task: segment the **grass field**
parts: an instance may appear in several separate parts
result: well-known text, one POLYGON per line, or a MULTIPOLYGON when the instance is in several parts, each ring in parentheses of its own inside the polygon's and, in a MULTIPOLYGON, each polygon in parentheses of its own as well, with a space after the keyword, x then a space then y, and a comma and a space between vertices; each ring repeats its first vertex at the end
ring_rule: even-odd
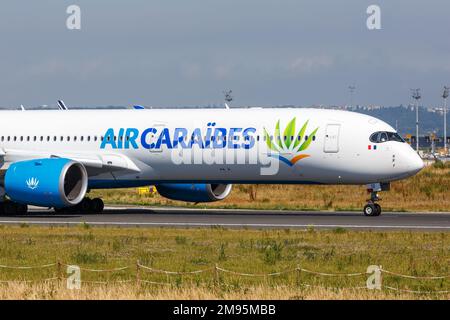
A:
MULTIPOLYGON (((105 190, 92 191, 91 196, 102 196, 106 203, 115 204, 133 204, 163 206, 175 206, 235 208, 269 209, 282 210, 328 210, 332 211, 349 210, 361 211, 368 196, 364 186, 327 186, 295 185, 235 185, 230 196, 223 201, 197 205, 168 200, 158 195, 139 195, 135 189, 105 190)), ((450 185, 450 164, 439 163, 423 170, 417 175, 408 179, 392 183, 391 191, 379 193, 383 200, 381 204, 384 211, 450 211, 450 199, 448 192, 450 185)))
POLYGON ((418 294, 389 290, 386 286, 403 290, 430 291, 450 291, 450 279, 423 280, 403 278, 383 273, 383 290, 351 289, 365 286, 367 275, 349 276, 324 276, 295 271, 279 275, 258 277, 237 275, 215 271, 215 266, 241 273, 264 274, 299 268, 328 273, 365 273, 368 265, 382 265, 383 269, 402 274, 417 276, 426 275, 450 275, 450 233, 348 231, 340 228, 332 231, 303 230, 231 230, 220 228, 198 229, 182 229, 96 228, 84 224, 77 227, 34 227, 29 225, 0 227, 0 295, 0 299, 84 299, 88 298, 111 299, 151 298, 156 299, 386 299, 450 299, 450 293, 428 293, 418 294), (81 271, 82 290, 68 290, 65 286, 66 270, 64 265, 33 269, 8 269, 1 266, 36 266, 59 262, 91 269, 108 269, 126 266, 130 268, 115 272, 105 272, 81 271), (158 273, 136 267, 136 261, 155 269, 182 272, 211 269, 203 273, 183 275, 158 273), (37 280, 54 277, 60 278, 43 283, 37 280), (89 281, 103 281, 109 284, 94 284, 89 281), (22 283, 17 280, 35 280, 36 282, 22 283), (160 284, 145 283, 145 281, 156 282, 160 284), (116 281, 130 281, 122 283, 116 281))

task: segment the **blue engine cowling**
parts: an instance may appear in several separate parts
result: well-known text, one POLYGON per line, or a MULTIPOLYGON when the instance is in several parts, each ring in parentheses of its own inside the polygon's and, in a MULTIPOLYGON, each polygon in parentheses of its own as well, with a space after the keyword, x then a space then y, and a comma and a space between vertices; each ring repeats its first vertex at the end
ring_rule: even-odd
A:
POLYGON ((4 182, 5 192, 11 200, 19 203, 47 207, 54 207, 58 208, 76 205, 83 199, 87 191, 88 177, 85 167, 82 164, 69 159, 59 158, 46 158, 12 163, 6 172, 4 182))
POLYGON ((231 184, 160 184, 155 186, 156 187, 160 195, 166 198, 173 200, 183 201, 190 202, 210 202, 222 200, 230 194, 232 186, 231 184))

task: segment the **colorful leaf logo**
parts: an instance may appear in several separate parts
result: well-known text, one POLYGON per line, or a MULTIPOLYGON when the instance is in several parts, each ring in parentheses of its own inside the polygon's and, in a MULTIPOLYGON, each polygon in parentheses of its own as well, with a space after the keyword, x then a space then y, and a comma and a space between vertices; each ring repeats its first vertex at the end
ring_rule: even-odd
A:
POLYGON ((269 135, 268 131, 264 128, 264 132, 266 143, 269 149, 279 154, 271 155, 270 156, 278 158, 290 166, 293 166, 296 162, 310 156, 306 154, 298 154, 308 148, 313 140, 319 128, 314 129, 309 135, 305 135, 309 120, 305 122, 296 135, 296 118, 294 117, 287 125, 283 131, 283 135, 280 134, 280 120, 277 121, 273 138, 269 135), (280 155, 281 152, 284 155, 280 155))

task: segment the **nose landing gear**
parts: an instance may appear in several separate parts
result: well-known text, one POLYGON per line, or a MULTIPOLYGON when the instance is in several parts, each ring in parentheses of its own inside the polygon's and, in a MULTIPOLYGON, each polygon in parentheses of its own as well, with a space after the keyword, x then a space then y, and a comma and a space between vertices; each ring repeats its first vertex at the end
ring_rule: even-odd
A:
POLYGON ((365 216, 380 216, 382 212, 381 206, 377 203, 377 202, 381 200, 378 195, 379 190, 380 191, 387 191, 391 188, 389 183, 374 183, 376 184, 371 184, 367 186, 367 189, 370 194, 370 199, 367 200, 367 205, 365 205, 363 211, 365 216))
POLYGON ((381 200, 378 196, 377 192, 373 191, 369 191, 371 192, 371 198, 367 200, 368 204, 364 206, 364 215, 367 216, 377 216, 381 215, 382 209, 381 211, 381 206, 377 203, 375 202, 381 200))

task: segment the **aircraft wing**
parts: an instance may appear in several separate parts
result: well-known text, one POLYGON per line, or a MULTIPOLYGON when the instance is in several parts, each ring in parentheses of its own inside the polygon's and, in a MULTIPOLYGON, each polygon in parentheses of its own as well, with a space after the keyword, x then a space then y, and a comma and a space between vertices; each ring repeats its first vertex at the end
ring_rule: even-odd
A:
POLYGON ((9 149, 0 149, 0 170, 6 170, 9 166, 9 164, 18 161, 29 160, 41 158, 67 158, 82 163, 86 168, 89 174, 95 175, 104 172, 108 172, 128 170, 132 172, 139 172, 141 171, 135 163, 127 156, 119 154, 107 154, 109 153, 101 154, 81 154, 66 152, 50 152, 28 151, 9 149))

